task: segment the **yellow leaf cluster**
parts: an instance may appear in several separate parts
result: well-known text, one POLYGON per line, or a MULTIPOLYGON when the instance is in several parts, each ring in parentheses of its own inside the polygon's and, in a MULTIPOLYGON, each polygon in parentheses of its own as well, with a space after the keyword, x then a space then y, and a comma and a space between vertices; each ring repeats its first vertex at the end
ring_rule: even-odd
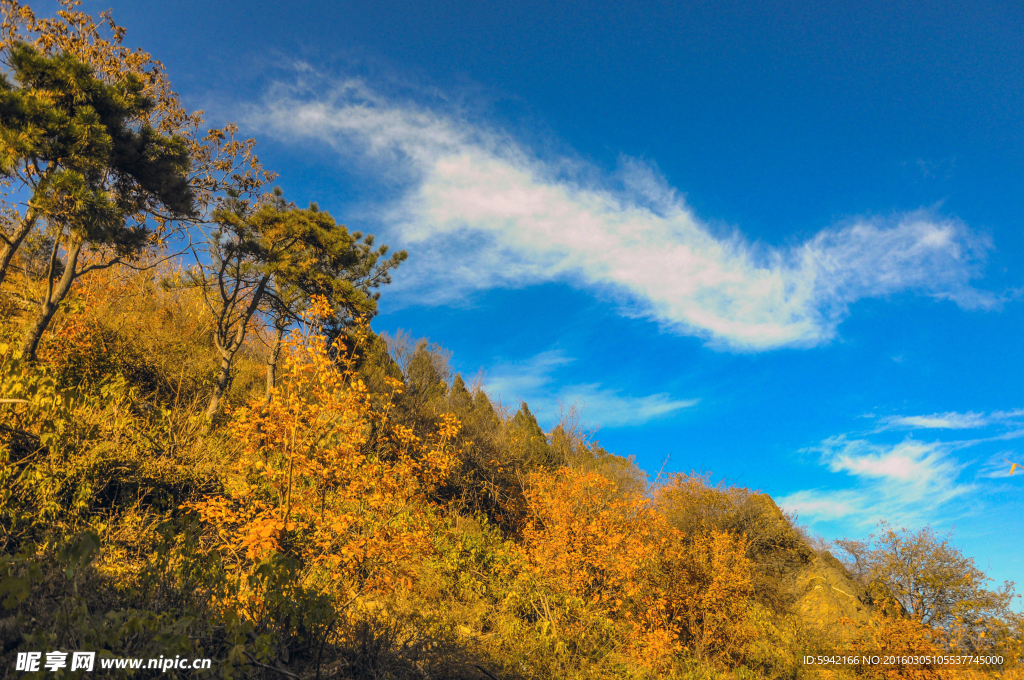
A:
MULTIPOLYGON (((329 310, 313 305, 307 315, 306 324, 292 333, 284 348, 282 377, 269 403, 258 398, 231 412, 228 430, 241 452, 229 468, 224 490, 189 505, 208 526, 227 562, 241 574, 247 574, 275 553, 287 553, 300 559, 308 579, 335 593, 373 591, 385 593, 412 582, 414 562, 431 549, 430 536, 436 520, 427 496, 433 487, 444 479, 455 463, 451 443, 461 428, 456 418, 446 415, 437 431, 423 438, 389 420, 390 400, 373 399, 354 368, 357 357, 340 350, 333 354, 317 323, 329 310)), ((366 326, 355 331, 357 348, 365 340, 366 326)))
MULTIPOLYGON (((554 475, 538 476, 528 494, 532 519, 523 536, 533 572, 556 592, 569 592, 624 629, 630 653, 638 663, 656 669, 674 654, 686 651, 704 659, 739 656, 756 631, 746 615, 751 591, 753 565, 745 556, 745 541, 720 532, 706 532, 690 538, 671 526, 656 508, 656 500, 640 493, 623 493, 613 482, 596 473, 581 473, 564 469, 554 475)), ((582 622, 544 612, 544 616, 564 635, 583 634, 572 629, 582 622)))

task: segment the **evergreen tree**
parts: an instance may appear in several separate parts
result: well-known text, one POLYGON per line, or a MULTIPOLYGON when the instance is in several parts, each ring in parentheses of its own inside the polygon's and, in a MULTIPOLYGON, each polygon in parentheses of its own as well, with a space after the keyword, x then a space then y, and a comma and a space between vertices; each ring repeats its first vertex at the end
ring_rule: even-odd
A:
POLYGON ((351 233, 315 204, 303 210, 285 203, 279 190, 253 206, 232 192, 222 209, 213 214, 219 226, 209 242, 210 265, 193 267, 192 283, 199 286, 215 319, 214 342, 220 357, 220 364, 206 413, 208 420, 214 417, 231 382, 234 358, 243 345, 252 320, 263 306, 269 310, 275 330, 267 386, 272 388, 273 374, 284 328, 299 317, 313 296, 320 295, 327 299, 341 317, 348 319, 375 314, 377 296, 369 290, 390 281, 389 271, 407 258, 403 250, 382 261, 388 250, 385 245, 373 250, 373 239, 358 232, 351 233))
POLYGON ((481 430, 494 430, 500 426, 501 420, 498 415, 486 393, 482 390, 478 390, 473 393, 473 400, 472 411, 470 415, 470 421, 474 423, 477 428, 481 430))
POLYGON ((513 417, 512 422, 513 427, 519 429, 526 438, 533 440, 539 440, 546 443, 547 439, 535 416, 530 411, 526 402, 522 402, 520 408, 513 417))
POLYGON ((523 466, 529 469, 542 466, 548 466, 552 464, 552 453, 547 437, 540 426, 536 418, 530 411, 526 402, 523 402, 520 408, 512 418, 509 426, 512 432, 514 448, 518 450, 520 455, 523 466))
POLYGON ((377 334, 370 333, 367 342, 357 360, 360 374, 372 393, 382 395, 390 395, 394 388, 388 384, 387 378, 402 381, 404 377, 401 368, 391 355, 388 345, 384 338, 377 334))
POLYGON ((471 411, 473 407, 473 398, 466 386, 461 374, 456 374, 448 397, 450 407, 459 415, 463 417, 471 411))
POLYGON ((130 73, 113 85, 96 78, 90 66, 67 53, 48 56, 27 45, 16 42, 3 51, 3 61, 9 72, 0 76, 0 173, 10 182, 15 182, 26 197, 22 210, 10 209, 0 252, 0 284, 6 277, 16 251, 38 223, 45 223, 52 244, 46 276, 47 287, 35 319, 24 336, 23 348, 33 360, 43 333, 77 279, 89 272, 130 260, 152 243, 153 232, 139 216, 151 215, 165 221, 194 215, 193 196, 188 180, 189 156, 182 138, 161 134, 145 121, 154 104, 144 93, 141 79, 130 73), (86 246, 102 256, 81 267, 80 256, 86 246))
POLYGON ((443 399, 448 392, 447 381, 449 375, 446 361, 442 355, 432 350, 425 340, 419 342, 409 361, 406 378, 407 390, 403 400, 407 408, 422 420, 421 425, 425 425, 444 410, 443 399))
POLYGON ((486 393, 482 390, 478 390, 473 397, 473 407, 474 411, 477 416, 488 417, 496 419, 497 415, 486 393))

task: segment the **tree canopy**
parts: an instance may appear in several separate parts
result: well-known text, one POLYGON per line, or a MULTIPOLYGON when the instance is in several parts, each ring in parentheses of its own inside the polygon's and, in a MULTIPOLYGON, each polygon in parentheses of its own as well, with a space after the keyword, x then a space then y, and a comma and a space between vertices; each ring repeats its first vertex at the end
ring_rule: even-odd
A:
POLYGON ((0 169, 5 177, 18 182, 27 195, 24 211, 9 217, 11 224, 0 257, 0 284, 5 277, 15 252, 38 221, 43 221, 54 244, 50 259, 47 290, 34 323, 26 333, 23 344, 29 356, 34 357, 42 333, 76 278, 91 270, 107 266, 132 256, 148 245, 152 232, 143 222, 128 223, 131 216, 149 212, 167 220, 192 216, 194 199, 187 179, 189 156, 181 138, 161 134, 144 121, 154 102, 143 94, 141 79, 130 74, 114 85, 98 80, 89 65, 66 53, 48 56, 23 43, 15 43, 3 54, 10 73, 0 75, 0 169), (84 246, 108 249, 110 255, 79 270, 79 257, 84 246), (59 278, 54 286, 60 247, 65 251, 59 278))
POLYGON ((951 542, 951 534, 939 535, 929 526, 915 531, 894 527, 884 522, 879 525, 880 532, 867 541, 839 541, 838 545, 848 554, 852 570, 866 580, 885 586, 883 592, 893 596, 911 618, 922 624, 946 631, 954 642, 970 649, 977 649, 995 637, 997 622, 1012 616, 1011 606, 1015 598, 1012 581, 996 589, 989 589, 990 579, 976 564, 951 542))
POLYGON ((390 281, 390 271, 408 257, 406 251, 399 251, 387 258, 388 246, 373 247, 374 237, 350 232, 314 203, 304 210, 288 204, 280 191, 253 204, 233 193, 213 216, 217 226, 208 243, 208 264, 197 264, 190 272, 191 281, 200 288, 216 322, 214 342, 222 360, 206 415, 212 419, 230 382, 233 359, 245 341, 252 319, 263 311, 277 331, 271 355, 276 356, 284 327, 298 320, 315 296, 322 298, 336 311, 331 317, 336 325, 375 314, 378 295, 370 291, 390 281))

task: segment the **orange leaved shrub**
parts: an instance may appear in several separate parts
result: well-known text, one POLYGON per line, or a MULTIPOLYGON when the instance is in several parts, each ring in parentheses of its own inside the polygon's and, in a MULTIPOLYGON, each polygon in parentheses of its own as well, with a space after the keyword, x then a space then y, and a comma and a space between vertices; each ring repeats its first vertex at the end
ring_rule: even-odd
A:
MULTIPOLYGON (((634 491, 623 490, 602 475, 562 470, 553 475, 537 476, 528 494, 532 520, 523 535, 532 571, 555 592, 567 592, 596 610, 600 616, 621 628, 628 643, 628 653, 641 664, 656 669, 668 662, 671 656, 684 651, 706 661, 741 658, 755 631, 747 616, 754 565, 745 557, 745 539, 718 532, 705 532, 689 538, 669 524, 653 499, 634 491)), ((578 617, 560 616, 549 611, 543 613, 567 638, 585 633, 575 627, 588 624, 578 617)))
MULTIPOLYGON (((269 403, 259 397, 230 413, 229 432, 241 450, 226 479, 224 491, 189 504, 212 529, 228 565, 245 575, 276 552, 299 558, 305 573, 304 582, 336 595, 373 591, 382 593, 411 582, 413 561, 430 549, 436 518, 427 499, 428 492, 446 476, 454 461, 450 443, 460 426, 454 418, 444 417, 438 430, 423 438, 389 420, 390 400, 371 400, 365 384, 357 377, 351 353, 337 352, 342 358, 336 364, 316 322, 330 312, 322 299, 309 313, 309 328, 293 333, 284 350, 282 377, 269 403)), ((392 380, 393 395, 400 390, 401 382, 392 380)), ((356 347, 366 329, 356 329, 356 347)))

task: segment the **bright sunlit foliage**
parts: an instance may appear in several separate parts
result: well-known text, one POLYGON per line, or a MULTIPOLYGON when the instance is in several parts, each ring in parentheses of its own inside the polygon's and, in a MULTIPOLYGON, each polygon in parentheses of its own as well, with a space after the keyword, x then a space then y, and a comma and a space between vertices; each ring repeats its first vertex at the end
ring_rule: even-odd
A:
POLYGON ((107 18, 98 23, 66 0, 57 19, 41 21, 15 0, 0 0, 3 12, 0 140, 4 198, 0 220, 4 243, 0 295, 0 646, 4 654, 37 649, 81 650, 122 657, 209 657, 216 661, 207 674, 227 678, 714 678, 856 678, 1021 677, 1022 624, 1011 583, 990 591, 986 575, 943 536, 887 527, 870 542, 844 541, 845 566, 765 495, 694 474, 650 480, 632 461, 601 449, 570 414, 546 433, 525 402, 508 409, 450 369, 444 348, 405 335, 379 336, 370 328, 378 289, 404 257, 337 223, 314 204, 302 211, 264 188, 272 179, 231 126, 201 134, 201 118, 182 109, 158 61, 120 46, 125 33, 107 18), (937 655, 966 652, 1000 657, 1000 663, 954 672, 937 663, 816 667, 801 660, 822 655, 937 655), (206 237, 205 259, 174 238, 206 237))

